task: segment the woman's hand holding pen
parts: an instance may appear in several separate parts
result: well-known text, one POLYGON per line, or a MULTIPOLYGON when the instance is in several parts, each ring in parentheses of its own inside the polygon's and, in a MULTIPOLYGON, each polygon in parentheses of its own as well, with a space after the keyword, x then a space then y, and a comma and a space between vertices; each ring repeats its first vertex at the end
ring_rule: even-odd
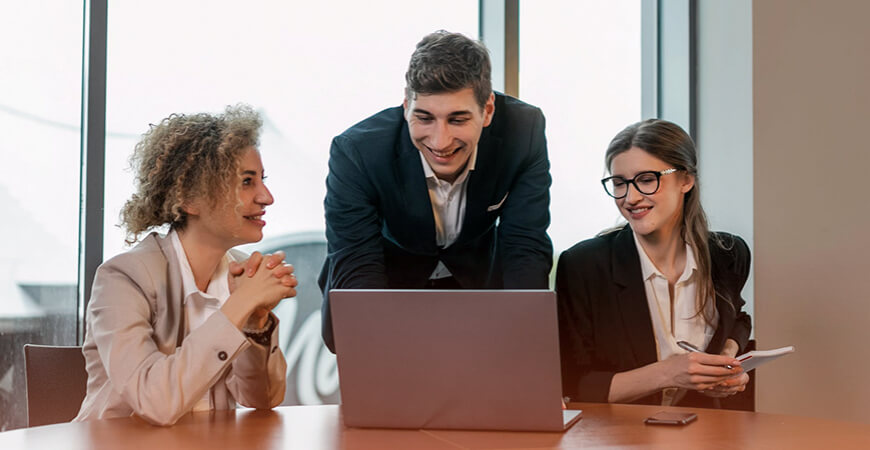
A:
MULTIPOLYGON (((678 342, 679 346, 690 353, 682 355, 677 355, 671 358, 678 362, 680 357, 689 361, 687 371, 690 388, 684 385, 679 387, 697 390, 711 397, 728 397, 744 390, 749 378, 740 366, 740 362, 734 358, 738 347, 735 341, 728 339, 720 355, 713 355, 705 353, 688 343, 683 341, 678 342)), ((677 378, 687 381, 686 377, 678 373, 677 378)))
POLYGON ((701 352, 693 352, 685 354, 675 355, 661 362, 665 366, 663 387, 676 387, 700 391, 712 390, 718 386, 724 386, 735 382, 729 381, 743 373, 739 361, 731 357, 720 355, 713 355, 701 352), (733 366, 729 369, 725 366, 733 366))
MULTIPOLYGON (((718 398, 730 396, 740 392, 744 391, 749 381, 749 377, 746 372, 742 372, 735 376, 708 390, 701 392, 705 395, 718 398)), ((723 348, 721 355, 734 358, 738 351, 739 347, 736 341, 731 339, 727 339, 723 348)))

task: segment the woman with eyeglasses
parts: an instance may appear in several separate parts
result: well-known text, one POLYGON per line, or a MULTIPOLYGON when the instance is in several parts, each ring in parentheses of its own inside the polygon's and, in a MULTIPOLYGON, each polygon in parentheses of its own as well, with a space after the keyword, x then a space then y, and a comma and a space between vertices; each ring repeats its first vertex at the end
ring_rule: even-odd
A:
POLYGON ((709 231, 706 216, 700 202, 696 152, 693 141, 679 126, 663 120, 651 119, 628 126, 613 138, 604 157, 610 176, 601 181, 628 224, 579 243, 561 254, 557 269, 557 288, 564 395, 572 401, 657 404, 666 405, 715 406, 720 399, 744 390, 749 378, 734 357, 746 347, 751 328, 750 318, 742 309, 741 291, 749 275, 750 251, 740 236, 709 231), (689 352, 677 343, 683 341, 702 351, 689 352))

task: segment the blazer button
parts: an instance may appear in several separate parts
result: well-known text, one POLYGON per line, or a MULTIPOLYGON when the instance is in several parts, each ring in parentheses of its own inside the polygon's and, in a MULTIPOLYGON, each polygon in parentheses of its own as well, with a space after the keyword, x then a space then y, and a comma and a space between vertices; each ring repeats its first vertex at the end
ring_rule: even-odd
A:
POLYGON ((226 352, 224 351, 220 351, 218 354, 218 356, 219 360, 224 361, 226 360, 228 356, 226 352))

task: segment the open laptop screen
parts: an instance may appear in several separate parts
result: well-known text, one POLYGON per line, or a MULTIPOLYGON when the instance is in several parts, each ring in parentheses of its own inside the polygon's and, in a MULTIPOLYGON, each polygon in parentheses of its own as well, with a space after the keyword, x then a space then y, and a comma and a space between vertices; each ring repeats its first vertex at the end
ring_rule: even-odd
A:
POLYGON ((347 425, 365 427, 515 430, 562 430, 560 368, 555 293, 543 290, 504 291, 371 290, 332 290, 330 297, 341 390, 343 419, 347 425))

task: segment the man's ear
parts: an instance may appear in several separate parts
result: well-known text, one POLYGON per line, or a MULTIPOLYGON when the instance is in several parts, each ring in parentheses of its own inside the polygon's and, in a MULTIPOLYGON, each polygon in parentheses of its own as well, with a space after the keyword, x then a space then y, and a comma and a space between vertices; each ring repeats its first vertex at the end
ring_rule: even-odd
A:
POLYGON ((403 109, 403 116, 407 122, 410 118, 410 116, 411 112, 409 108, 409 102, 408 97, 406 94, 403 99, 402 105, 403 109))
POLYGON ((403 91, 403 100, 402 105, 405 115, 409 114, 408 113, 409 103, 409 99, 412 95, 416 97, 416 95, 410 88, 406 86, 403 91))
POLYGON ((484 119, 483 126, 485 127, 489 126, 492 120, 494 113, 495 109, 494 102, 494 93, 491 93, 484 106, 484 119))

